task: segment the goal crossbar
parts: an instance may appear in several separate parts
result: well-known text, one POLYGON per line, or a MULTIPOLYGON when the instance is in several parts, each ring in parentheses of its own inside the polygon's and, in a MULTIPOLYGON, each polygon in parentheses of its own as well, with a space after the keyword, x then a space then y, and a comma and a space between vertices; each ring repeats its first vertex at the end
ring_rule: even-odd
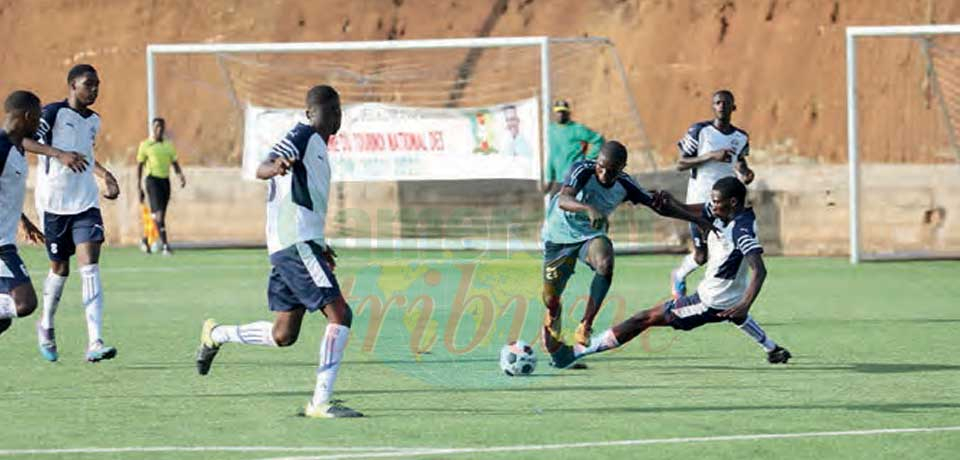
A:
MULTIPOLYGON (((148 106, 147 129, 149 133, 152 121, 156 116, 155 55, 162 54, 264 53, 294 53, 332 51, 367 51, 472 48, 491 48, 525 46, 535 46, 540 48, 541 108, 542 117, 541 130, 542 152, 549 152, 548 129, 550 118, 551 93, 550 88, 550 58, 549 47, 551 43, 599 43, 610 44, 609 38, 601 37, 555 38, 544 36, 528 36, 526 37, 499 37, 443 39, 358 41, 265 43, 194 43, 172 44, 148 44, 146 51, 147 89, 148 106)), ((615 57, 619 73, 626 74, 618 56, 615 57)), ((630 101, 636 112, 636 101, 630 101)))

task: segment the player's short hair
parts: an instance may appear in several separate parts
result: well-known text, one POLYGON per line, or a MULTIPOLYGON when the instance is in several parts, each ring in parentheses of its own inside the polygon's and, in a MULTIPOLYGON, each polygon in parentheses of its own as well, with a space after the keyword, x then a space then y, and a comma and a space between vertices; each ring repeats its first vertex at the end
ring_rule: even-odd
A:
POLYGON ((21 90, 17 90, 8 95, 4 103, 4 110, 8 113, 15 111, 27 111, 33 109, 39 108, 41 104, 40 98, 30 91, 21 90))
POLYGON ((714 92, 713 97, 720 96, 722 95, 728 97, 731 101, 735 101, 735 98, 731 90, 725 89, 721 89, 714 92))
POLYGON ((67 82, 70 83, 76 79, 86 74, 91 73, 97 74, 96 68, 89 64, 77 64, 70 69, 67 76, 67 82))
POLYGON ((318 85, 313 87, 307 92, 305 101, 307 107, 318 106, 324 106, 331 103, 336 100, 339 100, 339 94, 332 86, 326 85, 318 85))
POLYGON ((165 119, 161 117, 157 117, 152 120, 152 124, 156 124, 158 123, 165 126, 165 119))
POLYGON ((747 191, 745 186, 738 178, 731 176, 730 176, 719 179, 713 186, 713 190, 720 192, 722 199, 736 198, 740 204, 744 204, 747 191))
POLYGON ((605 153, 613 160, 620 162, 626 162, 627 158, 627 149, 621 142, 614 140, 608 140, 601 147, 600 152, 605 153))

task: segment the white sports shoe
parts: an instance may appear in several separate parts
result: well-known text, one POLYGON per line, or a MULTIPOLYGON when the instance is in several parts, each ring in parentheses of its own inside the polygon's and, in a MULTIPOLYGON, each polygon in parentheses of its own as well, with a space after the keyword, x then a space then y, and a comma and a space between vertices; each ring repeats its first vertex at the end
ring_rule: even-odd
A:
POLYGON ((340 401, 334 400, 329 403, 315 406, 310 401, 305 408, 303 415, 310 418, 348 418, 363 417, 362 413, 342 405, 340 401))

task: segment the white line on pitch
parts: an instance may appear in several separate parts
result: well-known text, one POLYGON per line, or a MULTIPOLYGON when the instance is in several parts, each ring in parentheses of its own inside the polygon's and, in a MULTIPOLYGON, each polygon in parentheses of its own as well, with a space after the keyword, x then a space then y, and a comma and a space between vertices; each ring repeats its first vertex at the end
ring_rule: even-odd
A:
POLYGON ((418 450, 358 453, 350 453, 305 457, 289 457, 273 458, 269 460, 319 460, 373 458, 389 458, 480 453, 488 453, 534 451, 597 447, 611 447, 662 444, 673 444, 780 439, 877 435, 960 431, 960 426, 941 427, 885 429, 790 433, 768 434, 755 434, 697 437, 647 439, 613 441, 583 442, 579 443, 534 445, 524 445, 466 448, 425 448, 418 450))
POLYGON ((90 454, 172 452, 326 452, 381 453, 385 452, 396 453, 417 450, 417 448, 371 447, 323 447, 319 446, 309 447, 259 446, 146 446, 148 447, 84 448, 40 449, 0 450, 0 456, 33 455, 49 454, 53 455, 70 454, 90 454))

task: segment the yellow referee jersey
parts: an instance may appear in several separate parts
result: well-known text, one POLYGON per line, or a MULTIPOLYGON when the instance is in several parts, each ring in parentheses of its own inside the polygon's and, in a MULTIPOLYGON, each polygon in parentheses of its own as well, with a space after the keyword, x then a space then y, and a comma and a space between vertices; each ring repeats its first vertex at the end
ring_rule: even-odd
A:
POLYGON ((147 175, 159 178, 169 178, 171 164, 178 159, 174 146, 168 141, 157 142, 152 139, 146 139, 140 143, 137 155, 137 163, 145 163, 145 170, 147 175))

